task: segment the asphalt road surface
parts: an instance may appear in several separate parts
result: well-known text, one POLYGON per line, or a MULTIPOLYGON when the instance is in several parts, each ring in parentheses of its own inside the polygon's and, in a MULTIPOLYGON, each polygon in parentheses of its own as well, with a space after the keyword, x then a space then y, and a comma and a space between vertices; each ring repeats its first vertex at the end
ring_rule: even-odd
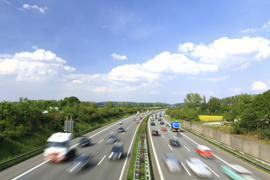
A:
MULTIPOLYGON (((75 179, 82 180, 89 179, 104 180, 108 179, 113 180, 117 180, 126 179, 130 159, 131 147, 133 146, 135 139, 135 132, 137 131, 139 124, 136 124, 133 120, 133 118, 139 119, 140 116, 136 116, 129 117, 110 124, 84 135, 86 137, 90 137, 91 141, 90 146, 77 148, 77 155, 86 152, 90 152, 93 156, 88 165, 77 174, 72 174, 66 170, 72 165, 72 160, 66 162, 56 163, 48 162, 44 161, 43 154, 38 155, 34 157, 9 168, 1 172, 0 173, 0 180, 10 180, 8 179, 17 180, 17 179, 24 180, 71 180, 75 179), (112 134, 118 135, 119 143, 123 143, 124 151, 122 158, 118 160, 110 160, 108 157, 111 150, 114 144, 108 144, 107 141, 108 137, 112 134), (116 132, 120 126, 124 127, 125 132, 121 133, 116 132), (124 124, 120 125, 117 123, 121 120, 124 124)), ((72 146, 76 147, 80 139, 81 138, 77 138, 71 141, 72 146)), ((144 118, 145 116, 140 115, 144 118)))
POLYGON ((187 160, 192 157, 198 158, 199 159, 208 166, 213 175, 212 179, 216 179, 225 180, 230 179, 221 169, 220 165, 237 164, 253 172, 255 176, 262 180, 270 179, 270 175, 241 160, 218 148, 187 131, 181 133, 182 137, 176 136, 176 132, 172 132, 171 129, 170 122, 165 120, 162 116, 165 123, 165 125, 160 125, 160 121, 155 119, 154 121, 156 125, 151 127, 150 123, 152 122, 149 118, 148 123, 148 133, 150 137, 149 145, 151 150, 151 156, 154 166, 154 170, 156 174, 156 179, 164 180, 171 179, 201 179, 194 173, 189 168, 186 161, 187 160), (179 173, 170 172, 164 162, 164 153, 173 153, 182 164, 184 171, 179 173), (216 157, 212 159, 206 159, 202 157, 197 153, 195 149, 198 145, 204 145, 210 148, 216 157), (173 138, 177 139, 180 143, 182 147, 175 147, 170 144, 169 140, 173 138), (158 136, 152 136, 151 134, 152 130, 158 130, 160 135, 158 136), (167 131, 161 131, 161 127, 166 127, 166 123, 170 125, 167 127, 167 131))

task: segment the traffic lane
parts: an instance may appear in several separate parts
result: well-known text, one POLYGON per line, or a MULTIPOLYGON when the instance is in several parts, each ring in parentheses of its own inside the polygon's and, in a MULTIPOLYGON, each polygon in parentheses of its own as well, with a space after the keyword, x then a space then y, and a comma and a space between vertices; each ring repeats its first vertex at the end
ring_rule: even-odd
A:
POLYGON ((191 149, 195 149, 194 150, 196 153, 195 148, 198 144, 203 145, 205 145, 210 148, 216 157, 214 160, 219 167, 221 166, 219 165, 238 164, 254 173, 255 176, 261 179, 270 179, 270 175, 265 172, 246 162, 240 159, 239 159, 232 155, 224 151, 201 138, 187 131, 184 132, 181 132, 182 136, 185 140, 186 137, 187 141, 185 141, 189 144, 191 149))
MULTIPOLYGON (((22 162, 7 169, 1 172, 0 173, 1 178, 6 179, 11 179, 23 174, 24 173, 28 172, 30 169, 30 173, 38 168, 39 168, 45 164, 43 160, 44 160, 43 154, 41 154, 22 162)), ((105 129, 115 126, 118 122, 117 120, 117 123, 114 122, 110 124, 104 126, 91 132, 86 134, 85 136, 95 136, 105 129)), ((72 139, 71 144, 72 146, 76 146, 78 144, 79 138, 77 138, 73 140, 72 139)), ((125 118, 120 120, 118 121, 126 121, 130 118, 125 118)))
MULTIPOLYGON (((113 144, 108 144, 104 142, 98 145, 80 148, 77 150, 79 150, 78 154, 87 152, 91 152, 93 156, 93 159, 89 162, 89 166, 82 171, 82 173, 78 173, 76 179, 85 179, 85 175, 87 177, 96 177, 100 176, 99 174, 99 170, 97 171, 95 170, 97 166, 100 166, 102 170, 104 166, 104 162, 103 164, 99 164, 103 158, 105 156, 109 157, 108 156, 112 147, 113 147, 113 144)), ((54 163, 48 163, 29 174, 21 178, 22 179, 72 179, 76 175, 72 175, 66 171, 71 164, 73 162, 71 161, 67 162, 59 163, 58 164, 54 163)), ((110 169, 108 169, 108 171, 113 169, 114 173, 115 172, 119 171, 119 168, 114 167, 110 169)), ((105 130, 105 134, 109 134, 110 132, 105 130)), ((118 133, 121 134, 123 133, 118 133)))
MULTIPOLYGON (((154 147, 152 147, 156 152, 158 161, 157 164, 159 164, 160 167, 163 175, 163 179, 174 179, 179 178, 188 179, 192 179, 192 178, 183 168, 183 171, 179 173, 174 173, 170 172, 168 168, 165 164, 164 157, 165 153, 173 153, 170 148, 168 142, 164 140, 165 139, 161 136, 165 133, 160 131, 160 127, 158 126, 151 126, 149 123, 149 127, 150 131, 149 134, 151 137, 149 138, 152 138, 153 144, 154 147), (153 131, 151 130, 159 130, 159 133, 162 135, 156 136, 152 136, 151 132, 153 131)), ((151 156, 154 158, 154 157, 152 154, 151 156)), ((162 177, 161 178, 162 180, 162 177)))
MULTIPOLYGON (((171 138, 175 138, 174 133, 169 130, 168 131, 164 131, 160 132, 163 142, 164 140, 166 145, 166 142, 169 148, 169 153, 173 153, 177 158, 181 162, 182 162, 186 169, 188 171, 192 174, 190 175, 194 175, 193 179, 198 177, 196 176, 198 175, 193 174, 189 168, 186 162, 190 157, 195 157, 202 160, 208 167, 211 170, 209 171, 213 171, 214 178, 220 178, 227 179, 229 178, 225 176, 221 170, 222 169, 218 166, 216 164, 215 160, 206 161, 201 157, 198 156, 195 151, 188 151, 188 149, 184 148, 183 149, 185 143, 182 141, 180 141, 182 147, 175 147, 171 146, 169 141, 170 141, 171 138)), ((157 125, 156 127, 157 129, 161 129, 161 127, 165 127, 162 125, 157 125)), ((162 144, 162 142, 158 142, 157 144, 162 144)), ((168 176, 167 174, 164 175, 168 176)))
POLYGON ((187 142, 188 144, 190 140, 180 137, 175 136, 175 133, 169 130, 168 131, 163 133, 164 139, 168 143, 171 150, 172 151, 174 151, 176 156, 188 167, 186 160, 188 160, 192 157, 200 159, 203 163, 204 162, 216 178, 221 177, 225 178, 223 179, 228 179, 223 173, 220 167, 221 164, 225 164, 215 159, 205 159, 198 155, 195 149, 195 147, 190 147, 186 146, 187 142), (175 147, 170 144, 170 139, 171 139, 174 138, 178 140, 181 146, 182 147, 175 147))

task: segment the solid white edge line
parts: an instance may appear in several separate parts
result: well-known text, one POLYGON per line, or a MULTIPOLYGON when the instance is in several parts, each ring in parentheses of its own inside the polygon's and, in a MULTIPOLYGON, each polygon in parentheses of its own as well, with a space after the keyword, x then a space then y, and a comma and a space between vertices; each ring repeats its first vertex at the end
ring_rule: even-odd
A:
POLYGON ((189 175, 190 176, 191 176, 190 172, 189 172, 182 162, 181 163, 182 165, 189 175))
POLYGON ((218 177, 219 177, 212 169, 205 164, 206 167, 211 171, 218 177))
POLYGON ((100 160, 101 161, 97 164, 100 165, 106 156, 105 154, 104 157, 100 160))
POLYGON ((98 143, 100 144, 104 139, 103 139, 98 143))
POLYGON ((190 150, 184 145, 184 146, 190 153, 190 150))
MULTIPOLYGON (((156 160, 159 173, 160 177, 161 180, 164 180, 163 174, 161 170, 161 169, 157 156, 153 143, 152 138, 152 136, 150 136, 151 146, 152 144, 155 159, 156 160)), ((148 124, 148 129, 150 133, 150 127, 148 124)))
POLYGON ((12 179, 13 180, 15 180, 21 177, 30 172, 44 164, 48 162, 49 161, 50 161, 50 159, 45 161, 44 162, 34 167, 20 175, 12 179))
MULTIPOLYGON (((138 125, 134 134, 130 145, 128 151, 128 153, 127 153, 125 161, 120 175, 119 180, 121 180, 123 177, 124 170, 127 162, 128 156, 130 153, 131 147, 135 138, 136 134, 137 136, 137 131, 139 127, 138 125)), ((140 121, 139 126, 141 123, 140 121)))

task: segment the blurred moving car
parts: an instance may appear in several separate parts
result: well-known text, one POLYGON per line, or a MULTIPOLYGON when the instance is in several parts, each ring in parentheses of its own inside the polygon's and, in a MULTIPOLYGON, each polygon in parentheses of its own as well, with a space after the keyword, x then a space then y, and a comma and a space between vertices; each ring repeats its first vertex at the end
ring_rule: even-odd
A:
POLYGON ((136 119, 135 123, 138 124, 141 122, 137 120, 136 119))
POLYGON ((154 118, 151 118, 151 121, 154 121, 154 118))
POLYGON ((121 121, 117 123, 120 125, 122 125, 124 123, 121 121))
POLYGON ((166 153, 164 156, 164 162, 165 164, 171 172, 179 172, 183 171, 183 168, 181 164, 178 160, 175 155, 170 153, 166 153))
POLYGON ((155 126, 155 122, 151 122, 151 126, 155 126))
POLYGON ((89 161, 92 157, 91 157, 90 153, 84 153, 76 157, 71 165, 67 170, 68 172, 72 173, 76 173, 78 172, 87 165, 89 161))
POLYGON ((158 121, 161 121, 161 118, 158 118, 158 121))
POLYGON ((119 127, 118 130, 118 132, 124 132, 124 128, 123 127, 119 127))
POLYGON ((179 147, 180 145, 179 141, 176 139, 170 139, 170 144, 173 146, 179 147))
POLYGON ((198 154, 205 158, 214 158, 214 156, 212 152, 211 153, 211 149, 203 145, 197 145, 199 146, 195 148, 198 154))
POLYGON ((113 143, 117 142, 117 136, 116 135, 112 135, 108 138, 107 143, 113 143))
POLYGON ((205 177, 210 178, 214 175, 212 173, 207 167, 200 159, 196 158, 190 158, 189 162, 187 159, 186 161, 190 169, 199 177, 205 177))
POLYGON ((167 131, 166 127, 162 127, 161 130, 163 131, 167 131))
POLYGON ((239 165, 238 165, 233 164, 229 166, 225 165, 221 165, 221 167, 224 173, 230 177, 231 179, 236 180, 258 180, 258 178, 253 175, 253 173, 243 167, 239 165))
POLYGON ((123 144, 119 143, 117 144, 115 144, 112 149, 109 156, 108 157, 108 158, 113 160, 118 159, 120 159, 122 157, 123 151, 123 144))
POLYGON ((157 130, 152 130, 152 135, 154 136, 158 136, 159 134, 157 130))
POLYGON ((162 125, 164 125, 164 122, 162 121, 159 123, 162 125))
POLYGON ((81 147, 90 145, 90 139, 86 137, 84 137, 80 139, 78 146, 81 147))

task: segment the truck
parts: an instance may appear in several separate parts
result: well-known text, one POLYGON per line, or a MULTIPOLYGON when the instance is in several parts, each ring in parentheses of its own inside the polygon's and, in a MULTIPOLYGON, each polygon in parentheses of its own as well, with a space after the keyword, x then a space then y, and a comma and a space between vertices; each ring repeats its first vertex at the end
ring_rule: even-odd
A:
POLYGON ((159 117, 163 116, 162 115, 162 113, 159 113, 159 117))
POLYGON ((50 136, 47 141, 47 148, 45 149, 43 154, 44 158, 45 161, 60 162, 67 160, 74 157, 76 154, 76 149, 74 148, 70 148, 70 142, 73 136, 72 133, 67 133, 57 132, 59 133, 55 133, 50 136))
POLYGON ((171 124, 171 131, 176 132, 180 132, 181 124, 181 122, 176 122, 172 121, 171 124))

